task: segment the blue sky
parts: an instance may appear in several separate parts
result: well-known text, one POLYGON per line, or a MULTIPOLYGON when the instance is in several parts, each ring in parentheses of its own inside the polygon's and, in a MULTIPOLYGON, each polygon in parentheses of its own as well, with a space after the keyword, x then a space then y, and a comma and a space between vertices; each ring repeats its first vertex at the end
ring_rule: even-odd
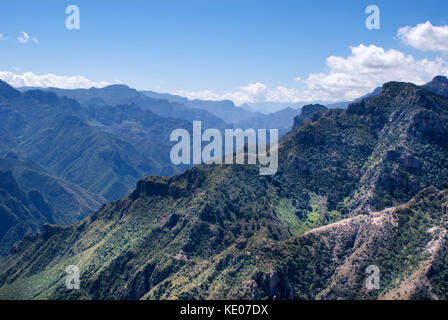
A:
MULTIPOLYGON (((384 59, 394 55, 387 50, 393 49, 405 56, 411 55, 416 63, 425 59, 432 61, 443 60, 443 64, 426 68, 438 73, 445 72, 447 53, 443 49, 422 50, 420 45, 409 45, 397 36, 398 29, 405 26, 414 27, 429 20, 433 26, 445 26, 448 22, 448 2, 439 0, 415 1, 365 1, 359 0, 329 1, 320 0, 308 1, 221 0, 145 1, 55 1, 38 1, 11 1, 3 3, 0 12, 0 33, 5 40, 0 40, 0 71, 21 75, 25 72, 33 73, 25 83, 32 82, 33 76, 49 74, 68 77, 81 76, 93 82, 124 83, 139 89, 181 93, 191 97, 214 98, 233 98, 238 103, 264 101, 300 101, 345 99, 374 88, 383 78, 378 76, 366 85, 347 84, 329 95, 329 88, 320 86, 319 81, 330 86, 335 78, 338 84, 344 77, 344 60, 333 71, 326 58, 332 56, 347 59, 351 54, 355 60, 364 55, 374 54, 375 48, 385 49, 384 59), (81 30, 67 30, 65 26, 65 7, 72 4, 79 6, 81 14, 81 30), (365 8, 372 3, 381 9, 381 30, 368 30, 365 26, 365 8), (23 30, 31 39, 24 45, 17 40, 23 30), (361 49, 354 55, 350 48, 362 45, 375 45, 361 49), (333 73, 342 73, 341 77, 328 78, 333 73), (311 78, 310 74, 324 76, 311 78)), ((411 71, 401 74, 397 72, 390 75, 404 80, 409 77, 409 81, 426 80, 432 74, 418 71, 424 67, 411 66, 411 71)), ((353 70, 349 77, 355 77, 353 70)))

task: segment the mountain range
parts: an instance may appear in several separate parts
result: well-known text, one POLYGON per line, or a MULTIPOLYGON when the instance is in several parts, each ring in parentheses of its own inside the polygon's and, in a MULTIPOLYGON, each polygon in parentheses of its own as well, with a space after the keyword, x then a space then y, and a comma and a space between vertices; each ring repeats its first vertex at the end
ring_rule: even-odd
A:
POLYGON ((252 110, 242 107, 237 107, 231 100, 214 101, 193 99, 195 100, 190 100, 184 97, 170 94, 163 94, 152 91, 141 91, 146 95, 153 98, 165 99, 171 102, 181 103, 190 107, 205 110, 222 119, 228 124, 232 124, 234 128, 249 129, 247 128, 260 129, 266 129, 275 128, 279 129, 279 136, 283 136, 290 131, 293 125, 293 119, 299 112, 297 108, 285 107, 278 111, 269 113, 268 114, 252 110))
MULTIPOLYGON (((181 172, 181 168, 174 167, 169 160, 169 133, 176 128, 186 128, 190 130, 191 124, 186 121, 162 117, 134 105, 94 107, 87 108, 81 105, 75 100, 65 97, 59 97, 52 92, 37 90, 29 90, 22 93, 9 86, 9 92, 0 96, 0 112, 5 124, 3 127, 4 135, 0 152, 7 153, 12 151, 39 164, 50 174, 76 184, 89 191, 102 196, 109 200, 116 199, 126 194, 140 177, 149 174, 170 174, 181 172)), ((4 82, 0 84, 5 88, 8 85, 4 82)))
MULTIPOLYGON (((378 93, 352 103, 345 109, 328 109, 320 105, 307 107, 309 118, 296 117, 295 126, 279 143, 279 169, 275 176, 260 176, 256 165, 199 165, 171 177, 153 175, 138 181, 134 190, 122 199, 112 201, 81 221, 69 226, 46 225, 39 234, 29 235, 13 247, 9 256, 0 263, 0 298, 9 299, 447 299, 448 267, 447 251, 448 181, 448 97, 442 95, 448 80, 439 76, 422 88, 410 83, 391 82, 384 84, 378 93), (65 286, 65 267, 76 264, 81 272, 81 289, 68 291, 65 286), (366 285, 366 270, 370 265, 379 268, 381 283, 379 290, 369 290, 366 285)), ((0 86, 0 94, 6 101, 25 98, 0 86)), ((58 97, 60 106, 72 110, 80 108, 69 99, 58 97)), ((5 146, 27 137, 26 133, 5 139, 5 146)), ((12 123, 19 124, 20 114, 7 114, 12 123)), ((7 132, 15 132, 20 126, 8 125, 7 132)), ((68 119, 81 128, 82 122, 68 119)), ((5 108, 3 99, 0 110, 5 108)))
MULTIPOLYGON (((0 170, 11 171, 20 187, 27 191, 37 189, 55 210, 64 214, 66 219, 55 220, 59 224, 69 224, 80 220, 100 208, 103 203, 120 198, 130 192, 137 180, 144 176, 153 174, 168 175, 179 173, 190 167, 190 165, 173 166, 169 157, 171 145, 170 134, 174 129, 183 128, 191 132, 191 120, 202 120, 203 129, 210 127, 222 130, 233 127, 207 110, 206 106, 215 103, 235 110, 235 117, 240 113, 240 109, 227 102, 194 101, 201 104, 201 109, 162 99, 155 99, 125 85, 114 85, 102 88, 68 90, 53 88, 21 88, 17 90, 0 80, 0 116, 4 124, 0 141, 0 170)), ((293 118, 297 111, 288 108, 271 116, 283 128, 280 134, 284 134, 290 129, 293 118)), ((270 123, 265 114, 257 114, 257 120, 253 123, 263 128, 270 123)), ((25 233, 38 232, 38 227, 15 235, 14 239, 21 239, 25 233)), ((14 242, 9 241, 5 246, 3 257, 14 242)), ((253 116, 251 112, 241 111, 253 116)))
MULTIPOLYGON (((43 223, 71 224, 84 218, 101 207, 108 200, 117 199, 127 194, 141 177, 150 174, 162 174, 169 175, 183 171, 186 167, 172 165, 169 156, 170 144, 169 137, 171 131, 177 128, 185 128, 191 131, 191 124, 184 120, 162 117, 134 105, 94 107, 84 107, 75 100, 65 97, 59 97, 51 92, 35 89, 20 92, 0 80, 0 117, 2 121, 0 145, 0 170, 11 173, 20 190, 26 193, 38 190, 44 201, 48 203, 52 209, 47 215, 43 214, 37 218, 36 214, 21 214, 20 218, 14 217, 14 211, 9 205, 18 201, 8 200, 4 205, 8 210, 2 212, 2 217, 16 224, 5 223, 3 227, 8 237, 1 240, 2 248, 0 258, 6 255, 12 245, 26 234, 38 232, 43 223)), ((25 202, 20 199, 22 211, 36 212, 33 207, 27 208, 32 202, 25 202)))
POLYGON ((267 114, 254 111, 250 111, 241 107, 236 107, 232 101, 228 100, 217 101, 203 100, 192 100, 176 95, 159 93, 152 91, 138 91, 125 85, 112 85, 102 88, 78 89, 34 88, 27 87, 19 88, 20 92, 35 89, 54 93, 61 97, 66 97, 77 100, 80 104, 86 107, 91 106, 103 106, 130 104, 135 104, 145 110, 149 110, 160 116, 190 121, 201 120, 207 127, 220 129, 229 128, 239 128, 244 129, 251 128, 255 129, 262 128, 274 128, 279 129, 279 134, 284 135, 292 128, 294 115, 295 117, 299 111, 295 108, 286 107, 279 111, 267 114))
POLYGON ((66 224, 73 223, 78 220, 72 218, 72 216, 63 213, 57 210, 48 203, 40 192, 34 189, 29 191, 22 190, 18 185, 11 171, 0 171, 0 258, 5 257, 9 252, 12 245, 23 238, 24 235, 38 232, 44 223, 51 223, 66 224))

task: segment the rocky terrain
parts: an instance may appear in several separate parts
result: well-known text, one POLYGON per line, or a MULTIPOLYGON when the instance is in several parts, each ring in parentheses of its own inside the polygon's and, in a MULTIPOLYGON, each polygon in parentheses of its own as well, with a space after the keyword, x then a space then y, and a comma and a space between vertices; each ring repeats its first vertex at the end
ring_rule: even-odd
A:
POLYGON ((30 235, 13 247, 12 252, 0 265, 0 298, 12 299, 259 299, 446 299, 448 278, 446 239, 448 173, 448 98, 409 83, 392 82, 384 84, 379 95, 366 98, 352 104, 346 110, 334 109, 316 113, 284 137, 279 143, 279 170, 275 176, 260 176, 255 165, 228 165, 198 166, 172 177, 151 176, 138 182, 134 191, 126 197, 109 203, 82 221, 68 227, 48 226, 38 235, 30 235), (81 290, 65 289, 65 267, 74 264, 81 269, 81 290), (371 265, 379 266, 381 283, 379 291, 365 288, 366 268, 371 265))

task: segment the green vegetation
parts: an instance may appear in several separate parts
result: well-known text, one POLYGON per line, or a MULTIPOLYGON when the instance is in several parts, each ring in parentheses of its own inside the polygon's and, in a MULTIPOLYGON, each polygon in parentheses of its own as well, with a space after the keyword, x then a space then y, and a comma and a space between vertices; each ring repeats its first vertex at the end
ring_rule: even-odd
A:
POLYGON ((242 165, 197 166, 179 175, 171 177, 152 176, 138 182, 136 188, 129 196, 109 203, 100 210, 82 221, 69 227, 52 229, 39 235, 27 237, 13 248, 13 253, 0 264, 0 296, 5 298, 100 299, 338 299, 417 298, 421 297, 446 298, 446 208, 448 183, 447 158, 448 99, 431 93, 411 84, 389 83, 383 86, 381 94, 352 104, 345 110, 330 110, 314 114, 308 122, 298 127, 282 139, 279 148, 279 170, 275 176, 259 176, 256 166, 242 165), (76 263, 81 269, 81 290, 67 291, 64 286, 65 266, 76 263), (366 266, 377 264, 381 272, 381 290, 371 292, 365 288, 366 266))

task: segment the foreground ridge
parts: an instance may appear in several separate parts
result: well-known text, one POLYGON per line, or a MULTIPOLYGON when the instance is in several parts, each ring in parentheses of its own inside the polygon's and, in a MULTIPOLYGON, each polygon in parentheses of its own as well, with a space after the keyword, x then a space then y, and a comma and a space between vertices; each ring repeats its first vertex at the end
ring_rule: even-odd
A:
POLYGON ((391 298, 395 299, 446 298, 446 209, 448 182, 447 158, 448 99, 411 84, 391 82, 384 85, 379 95, 353 103, 345 110, 323 110, 312 115, 310 120, 298 126, 281 140, 279 147, 279 172, 273 177, 259 176, 257 168, 247 165, 197 166, 174 178, 152 176, 137 182, 137 187, 128 197, 108 203, 99 211, 75 225, 27 238, 14 247, 12 254, 0 265, 0 298, 118 299, 370 299, 391 298), (66 290, 64 269, 69 265, 77 265, 82 273, 80 290, 66 290), (365 268, 375 264, 380 270, 381 279, 380 290, 367 290, 365 268))

